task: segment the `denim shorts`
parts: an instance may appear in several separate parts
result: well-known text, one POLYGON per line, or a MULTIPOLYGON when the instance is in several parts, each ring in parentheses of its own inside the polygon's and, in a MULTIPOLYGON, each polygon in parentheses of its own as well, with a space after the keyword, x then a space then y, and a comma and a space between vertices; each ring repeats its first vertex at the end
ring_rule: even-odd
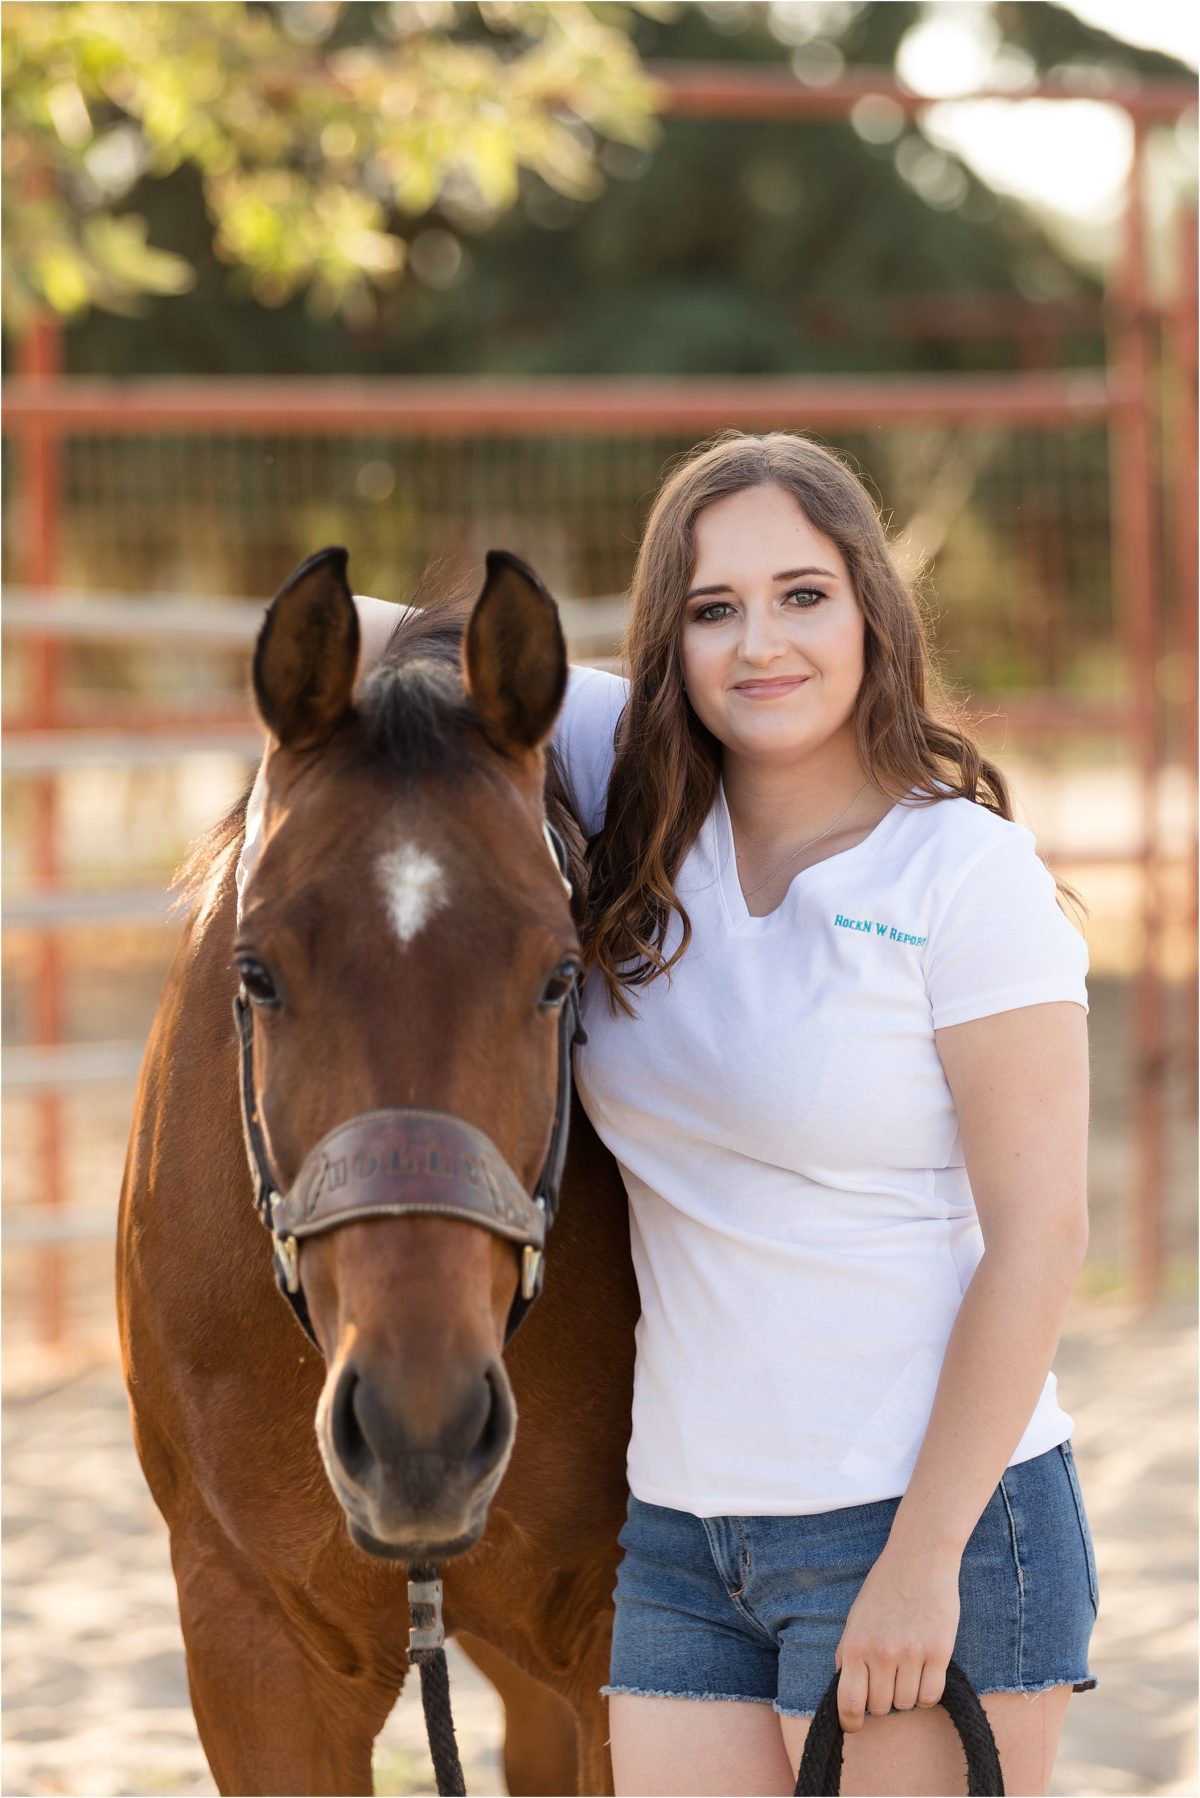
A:
MULTIPOLYGON (((609 1684, 601 1692, 770 1703, 779 1714, 811 1717, 836 1671, 834 1658, 853 1600, 887 1540, 899 1497, 808 1515, 707 1517, 643 1502, 631 1495, 619 1540, 624 1552, 617 1578, 609 1684)), ((1088 1666, 1089 1642, 1098 1607, 1098 1584, 1092 1539, 1069 1441, 1006 1469, 966 1545, 959 1570, 960 1620, 953 1654, 977 1692, 1035 1692, 1066 1683, 1079 1692, 1098 1685, 1088 1666)))

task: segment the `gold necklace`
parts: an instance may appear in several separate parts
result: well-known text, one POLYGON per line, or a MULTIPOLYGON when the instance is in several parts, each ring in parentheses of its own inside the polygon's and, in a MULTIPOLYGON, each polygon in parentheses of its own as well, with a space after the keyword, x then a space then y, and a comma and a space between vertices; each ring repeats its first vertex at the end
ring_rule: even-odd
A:
POLYGON ((826 830, 799 846, 764 879, 745 893, 743 897, 751 897, 777 876, 779 872, 806 849, 830 834, 844 818, 869 783, 869 780, 860 787, 843 812, 826 830))

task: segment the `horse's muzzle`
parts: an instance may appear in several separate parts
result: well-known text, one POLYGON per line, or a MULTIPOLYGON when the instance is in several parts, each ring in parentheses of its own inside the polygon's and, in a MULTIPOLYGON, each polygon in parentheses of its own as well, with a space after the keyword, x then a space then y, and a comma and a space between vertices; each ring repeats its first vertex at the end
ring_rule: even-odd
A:
POLYGON ((481 1378, 470 1376, 464 1381, 456 1404, 439 1419, 435 1434, 417 1433, 406 1413, 406 1384, 352 1355, 330 1370, 317 1421, 318 1437, 329 1476, 356 1538, 372 1552, 423 1552, 435 1544, 440 1559, 454 1542, 468 1548, 481 1532, 488 1504, 506 1468, 515 1437, 516 1413, 507 1376, 498 1357, 485 1364, 481 1378))

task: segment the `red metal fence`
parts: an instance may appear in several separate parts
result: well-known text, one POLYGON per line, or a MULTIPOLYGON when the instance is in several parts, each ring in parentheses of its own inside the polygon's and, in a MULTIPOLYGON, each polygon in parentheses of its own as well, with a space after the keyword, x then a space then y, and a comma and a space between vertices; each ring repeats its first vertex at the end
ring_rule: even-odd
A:
MULTIPOLYGON (((981 720, 1001 712, 1024 741, 1099 740, 1122 743, 1141 781, 1142 949, 1136 978, 1134 1107, 1137 1163, 1129 1198, 1130 1285, 1143 1300, 1158 1293, 1163 1269, 1164 1075, 1171 1051, 1158 946, 1167 920, 1166 867, 1186 846, 1164 840, 1159 780, 1166 756, 1195 768, 1195 222, 1180 221, 1176 291, 1164 310, 1147 293, 1143 161, 1146 124, 1194 102, 1186 88, 1112 95, 1134 118, 1136 149, 1119 274, 1107 304, 1108 366, 1069 374, 1040 369, 999 377, 745 380, 106 382, 62 379, 57 334, 45 324, 28 338, 21 376, 6 383, 8 566, 25 591, 5 608, 25 690, 7 717, 8 772, 33 784, 32 892, 17 905, 18 921, 38 931, 33 1056, 15 1066, 38 1096, 38 1161, 46 1206, 62 1213, 65 1089, 97 1070, 64 1053, 62 926, 83 916, 148 915, 154 896, 64 893, 59 837, 57 772, 84 754, 169 754, 225 741, 252 751, 255 735, 243 703, 80 706, 68 700, 70 658, 82 642, 187 627, 195 644, 205 625, 87 598, 87 588, 153 589, 168 551, 188 527, 203 537, 183 557, 210 571, 213 595, 271 591, 290 565, 328 536, 351 543, 358 587, 398 595, 430 555, 479 552, 472 530, 529 552, 559 591, 579 602, 622 591, 643 510, 669 457, 703 435, 728 426, 814 430, 856 455, 959 605, 950 634, 959 670, 997 665, 997 645, 1010 651, 1014 672, 1001 691, 974 692, 981 720), (995 599, 997 545, 1012 556, 1019 598, 1008 611, 995 599), (970 558, 968 523, 988 547, 970 558)), ((752 116, 840 116, 864 93, 887 93, 912 112, 927 104, 883 77, 862 76, 816 92, 766 70, 674 72, 674 109, 752 116)), ((42 1332, 55 1340, 67 1326, 60 1254, 51 1246, 42 1256, 42 1332)), ((209 647, 245 642, 260 609, 212 605, 209 647)), ((1186 919, 1197 921, 1193 858, 1186 919)), ((110 1073, 128 1079, 129 1069, 114 1052, 110 1073)))

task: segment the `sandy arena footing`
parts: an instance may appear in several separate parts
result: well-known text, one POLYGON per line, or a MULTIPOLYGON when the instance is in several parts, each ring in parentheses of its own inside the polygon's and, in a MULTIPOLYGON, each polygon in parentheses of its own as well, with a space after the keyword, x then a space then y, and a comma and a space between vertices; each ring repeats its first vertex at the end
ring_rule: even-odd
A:
MULTIPOLYGON (((132 1450, 124 1394, 117 1371, 105 1365, 50 1384, 27 1380, 6 1394, 4 1568, 4 1790, 7 1794, 179 1795, 214 1792, 192 1721, 165 1530, 146 1490, 132 1450)), ((1075 1301, 1055 1364, 1062 1403, 1075 1419, 1074 1448, 1097 1549, 1101 1609, 1091 1651, 1099 1688, 1072 1700, 1052 1792, 1061 1795, 1193 1794, 1197 1791, 1196 1520, 1196 1325, 1193 1305, 1175 1305, 1144 1316, 1117 1302, 1075 1301)), ((500 1707, 490 1687, 463 1656, 452 1654, 452 1689, 468 1789, 475 1796, 503 1792, 499 1753, 500 1707)), ((376 1748, 377 1791, 384 1794, 430 1792, 432 1785, 416 1680, 393 1711, 376 1748)))

